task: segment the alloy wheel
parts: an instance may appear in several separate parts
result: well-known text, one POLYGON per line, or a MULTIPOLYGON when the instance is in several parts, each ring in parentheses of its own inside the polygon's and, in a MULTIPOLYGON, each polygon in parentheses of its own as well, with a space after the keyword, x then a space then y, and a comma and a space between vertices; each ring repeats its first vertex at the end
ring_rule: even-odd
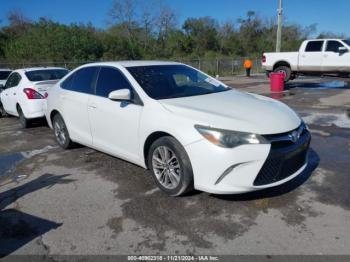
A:
POLYGON ((66 139, 65 127, 62 121, 57 120, 54 124, 54 130, 55 136, 60 145, 64 145, 66 142, 67 137, 66 139))
POLYGON ((181 176, 181 169, 179 161, 176 155, 169 147, 165 146, 158 146, 154 151, 152 157, 152 164, 154 173, 159 183, 164 187, 168 189, 174 189, 179 185, 181 176))

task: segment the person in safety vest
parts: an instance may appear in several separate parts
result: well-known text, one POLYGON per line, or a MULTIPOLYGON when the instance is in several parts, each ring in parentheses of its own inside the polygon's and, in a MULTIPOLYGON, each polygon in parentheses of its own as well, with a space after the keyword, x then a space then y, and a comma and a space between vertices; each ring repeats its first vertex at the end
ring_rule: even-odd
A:
POLYGON ((246 70, 246 76, 249 77, 250 77, 251 67, 252 69, 253 64, 251 60, 250 59, 246 59, 244 62, 244 67, 246 70))

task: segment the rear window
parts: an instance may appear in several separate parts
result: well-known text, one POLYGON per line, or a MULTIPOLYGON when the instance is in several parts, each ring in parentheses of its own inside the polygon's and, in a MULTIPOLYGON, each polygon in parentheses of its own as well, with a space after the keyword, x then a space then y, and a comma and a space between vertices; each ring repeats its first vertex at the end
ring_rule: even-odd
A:
POLYGON ((345 42, 349 47, 350 45, 350 39, 347 39, 342 41, 345 42))
POLYGON ((35 70, 27 72, 25 74, 30 81, 35 82, 39 81, 56 80, 63 78, 69 71, 65 69, 46 69, 44 70, 35 70))
POLYGON ((307 45, 305 51, 306 52, 321 52, 322 50, 323 42, 325 41, 310 41, 307 45))
POLYGON ((0 71, 0 80, 6 80, 10 74, 12 72, 10 71, 0 71))

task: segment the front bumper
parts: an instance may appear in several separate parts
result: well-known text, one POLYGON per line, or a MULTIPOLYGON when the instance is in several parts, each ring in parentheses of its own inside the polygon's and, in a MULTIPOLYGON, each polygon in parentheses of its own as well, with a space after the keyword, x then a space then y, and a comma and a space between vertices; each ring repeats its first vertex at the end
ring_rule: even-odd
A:
POLYGON ((305 129, 298 141, 294 142, 280 141, 269 144, 249 145, 244 145, 231 149, 223 148, 216 146, 204 139, 189 145, 185 147, 191 161, 194 177, 194 187, 199 190, 211 193, 220 194, 231 194, 248 192, 280 185, 292 179, 302 172, 307 167, 307 158, 308 150, 311 138, 310 133, 305 129))

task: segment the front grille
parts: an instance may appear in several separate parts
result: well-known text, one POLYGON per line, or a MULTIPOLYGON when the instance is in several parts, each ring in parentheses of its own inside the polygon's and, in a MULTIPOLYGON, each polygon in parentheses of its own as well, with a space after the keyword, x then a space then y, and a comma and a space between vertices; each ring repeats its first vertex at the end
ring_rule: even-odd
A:
POLYGON ((270 184, 284 179, 295 173, 297 171, 304 165, 307 159, 307 155, 310 142, 311 138, 310 134, 306 129, 303 130, 299 139, 295 142, 287 141, 283 141, 279 140, 271 143, 271 149, 269 155, 260 171, 255 180, 253 184, 255 186, 260 186, 270 184))

